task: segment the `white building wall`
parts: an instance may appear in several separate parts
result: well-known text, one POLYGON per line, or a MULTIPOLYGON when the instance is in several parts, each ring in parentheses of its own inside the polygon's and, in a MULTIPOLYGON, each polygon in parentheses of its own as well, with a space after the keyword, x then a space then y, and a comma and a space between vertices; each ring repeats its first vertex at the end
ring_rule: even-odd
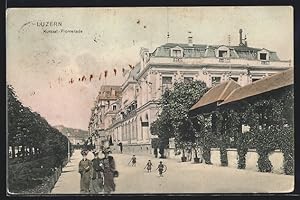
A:
MULTIPOLYGON (((267 74, 272 74, 280 71, 287 67, 291 66, 289 62, 271 62, 267 65, 258 60, 231 59, 226 63, 221 63, 218 58, 182 58, 179 62, 175 62, 173 58, 164 58, 152 57, 148 63, 141 63, 142 69, 150 66, 147 65, 151 64, 150 68, 139 80, 139 84, 129 84, 124 90, 122 96, 122 108, 124 108, 123 102, 127 99, 127 104, 133 101, 136 96, 137 100, 137 107, 138 113, 131 119, 121 123, 113 129, 115 138, 121 141, 125 144, 129 143, 136 144, 149 144, 151 136, 150 131, 150 124, 157 118, 158 108, 150 107, 144 107, 150 100, 158 100, 161 96, 163 92, 162 85, 162 77, 167 76, 172 77, 173 84, 176 80, 183 81, 183 77, 193 77, 194 80, 200 80, 205 82, 209 88, 212 86, 212 77, 217 76, 221 77, 221 82, 228 81, 230 77, 238 78, 238 83, 243 86, 252 82, 252 78, 261 78, 267 74), (148 116, 149 127, 141 127, 141 121, 146 123, 146 113, 148 116), (252 67, 249 75, 245 67, 250 67, 252 67), (135 92, 139 89, 138 93, 135 92)), ((111 122, 108 116, 105 120, 105 125, 111 125, 111 122)))

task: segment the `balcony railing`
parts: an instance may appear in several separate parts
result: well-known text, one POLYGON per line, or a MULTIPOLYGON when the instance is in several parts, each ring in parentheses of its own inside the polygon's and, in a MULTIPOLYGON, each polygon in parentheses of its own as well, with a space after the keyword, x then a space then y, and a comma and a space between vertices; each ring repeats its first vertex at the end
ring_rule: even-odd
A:
POLYGON ((230 63, 230 59, 228 58, 219 58, 219 62, 224 63, 230 63))
POLYGON ((270 65, 270 61, 263 61, 262 59, 261 64, 264 65, 270 65))
POLYGON ((174 57, 173 60, 173 62, 183 62, 183 59, 182 58, 174 57))
POLYGON ((251 60, 239 58, 213 58, 209 57, 205 58, 206 57, 198 58, 182 58, 162 57, 153 57, 149 60, 148 64, 169 64, 171 65, 175 63, 187 64, 196 65, 206 65, 213 64, 211 65, 224 63, 230 63, 231 66, 238 65, 260 66, 271 65, 269 66, 276 67, 291 67, 291 62, 289 61, 266 61, 262 62, 261 60, 251 60))

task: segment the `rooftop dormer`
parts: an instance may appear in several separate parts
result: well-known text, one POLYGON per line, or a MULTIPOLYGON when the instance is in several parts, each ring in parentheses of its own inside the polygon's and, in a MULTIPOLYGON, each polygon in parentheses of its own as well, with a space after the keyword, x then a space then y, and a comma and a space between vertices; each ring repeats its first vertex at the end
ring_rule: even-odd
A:
POLYGON ((175 47, 170 49, 171 51, 171 57, 182 58, 183 56, 183 48, 182 48, 178 46, 175 47))

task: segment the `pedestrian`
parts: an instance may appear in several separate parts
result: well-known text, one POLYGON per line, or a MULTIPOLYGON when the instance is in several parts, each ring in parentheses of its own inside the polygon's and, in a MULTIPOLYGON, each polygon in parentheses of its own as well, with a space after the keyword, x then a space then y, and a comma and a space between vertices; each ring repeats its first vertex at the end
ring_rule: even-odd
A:
POLYGON ((167 169, 166 165, 163 164, 161 160, 160 163, 157 168, 156 171, 158 168, 159 174, 159 176, 162 177, 164 176, 162 175, 167 169))
POLYGON ((156 147, 154 150, 155 159, 156 158, 158 157, 158 151, 156 147))
POLYGON ((121 154, 122 154, 123 148, 122 142, 120 142, 119 145, 121 154))
POLYGON ((145 167, 144 169, 147 168, 148 173, 150 173, 153 165, 151 161, 152 160, 148 160, 148 162, 145 167))
POLYGON ((191 161, 192 157, 192 149, 190 148, 189 147, 187 151, 187 155, 188 159, 187 157, 188 161, 191 161))
POLYGON ((92 174, 91 180, 92 178, 90 185, 90 193, 94 194, 98 194, 103 192, 103 164, 101 160, 98 155, 100 154, 97 152, 93 152, 94 156, 94 158, 92 161, 92 171, 91 176, 92 174))
POLYGON ((89 193, 90 180, 92 164, 90 160, 86 158, 88 151, 86 150, 82 150, 81 153, 83 158, 82 159, 79 163, 79 172, 81 176, 80 185, 80 193, 89 193))
POLYGON ((133 156, 129 162, 128 165, 131 163, 132 163, 132 166, 136 166, 137 159, 136 158, 134 154, 133 156))
POLYGON ((104 192, 107 194, 109 194, 114 191, 116 186, 114 182, 114 176, 115 178, 117 173, 118 175, 118 173, 116 170, 115 162, 113 157, 108 154, 112 152, 110 152, 109 149, 104 149, 103 151, 104 157, 102 160, 103 166, 104 184, 104 192))

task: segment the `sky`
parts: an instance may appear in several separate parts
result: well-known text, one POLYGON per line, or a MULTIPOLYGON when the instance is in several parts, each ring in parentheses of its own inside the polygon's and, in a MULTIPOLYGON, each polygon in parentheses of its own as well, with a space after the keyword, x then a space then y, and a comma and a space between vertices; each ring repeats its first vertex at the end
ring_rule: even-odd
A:
POLYGON ((7 83, 13 86, 17 95, 24 105, 41 114, 52 125, 60 125, 87 130, 92 107, 102 84, 120 85, 124 80, 122 73, 122 68, 129 69, 129 65, 135 65, 139 60, 140 47, 149 48, 151 52, 157 47, 168 42, 181 43, 187 43, 188 31, 192 32, 194 44, 228 45, 228 35, 230 35, 230 45, 239 45, 239 29, 242 28, 247 37, 248 46, 268 49, 277 52, 280 59, 285 60, 293 60, 293 8, 289 6, 273 7, 186 7, 110 8, 14 8, 8 9, 6 14, 7 18, 7 83), (61 26, 41 26, 43 22, 61 23, 61 26), (84 75, 88 79, 84 81, 79 81, 84 75), (107 70, 107 78, 104 77, 104 70, 107 70), (71 30, 78 33, 66 32, 71 30), (170 37, 166 39, 169 31, 170 37), (91 73, 94 76, 90 79, 91 73))

